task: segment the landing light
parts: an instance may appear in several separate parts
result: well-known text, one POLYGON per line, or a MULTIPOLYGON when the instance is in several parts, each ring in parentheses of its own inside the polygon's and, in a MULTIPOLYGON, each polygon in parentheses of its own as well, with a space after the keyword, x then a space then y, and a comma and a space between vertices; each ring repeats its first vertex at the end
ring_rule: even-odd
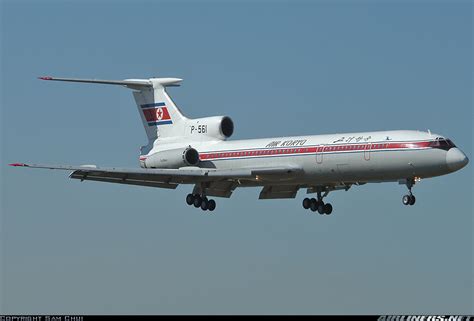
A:
POLYGON ((417 182, 421 181, 421 177, 414 177, 414 181, 417 182))

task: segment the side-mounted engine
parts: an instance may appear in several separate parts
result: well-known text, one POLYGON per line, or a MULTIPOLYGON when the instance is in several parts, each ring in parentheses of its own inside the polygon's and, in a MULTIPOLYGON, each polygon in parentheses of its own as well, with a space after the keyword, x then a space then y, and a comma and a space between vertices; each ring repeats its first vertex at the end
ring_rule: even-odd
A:
POLYGON ((197 166, 199 163, 199 154, 197 150, 191 147, 187 147, 185 148, 180 148, 161 151, 153 154, 149 156, 141 162, 141 166, 147 168, 178 168, 186 166, 197 166))
POLYGON ((193 119, 188 119, 187 122, 186 131, 185 135, 194 139, 199 140, 204 140, 212 138, 220 140, 224 140, 228 138, 233 134, 234 128, 234 124, 231 118, 227 116, 212 116, 214 117, 209 117, 193 119))

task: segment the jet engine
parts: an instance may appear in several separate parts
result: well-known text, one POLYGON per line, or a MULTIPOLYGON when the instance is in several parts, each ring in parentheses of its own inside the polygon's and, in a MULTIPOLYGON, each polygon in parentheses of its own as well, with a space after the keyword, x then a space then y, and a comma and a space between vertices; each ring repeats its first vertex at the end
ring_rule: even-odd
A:
POLYGON ((199 154, 197 150, 189 146, 190 147, 166 150, 154 153, 147 158, 144 162, 144 168, 178 168, 186 166, 197 166, 199 162, 199 154))
POLYGON ((231 118, 227 116, 216 116, 212 117, 208 117, 195 119, 190 119, 188 122, 187 133, 189 136, 198 138, 200 136, 204 138, 203 136, 209 138, 209 137, 221 140, 224 140, 228 138, 232 135, 234 130, 234 126, 233 122, 231 118))

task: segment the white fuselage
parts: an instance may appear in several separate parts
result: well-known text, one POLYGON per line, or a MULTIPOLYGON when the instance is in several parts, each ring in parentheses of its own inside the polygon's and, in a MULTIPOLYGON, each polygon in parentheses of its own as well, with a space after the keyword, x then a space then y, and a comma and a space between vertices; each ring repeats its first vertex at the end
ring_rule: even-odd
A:
MULTIPOLYGON (((303 169, 304 174, 291 177, 286 180, 277 179, 271 184, 299 184, 303 186, 314 186, 320 184, 345 184, 393 181, 407 179, 432 177, 450 173, 464 167, 468 161, 467 156, 441 135, 418 131, 399 130, 401 131, 387 131, 273 138, 241 140, 228 140, 200 141, 194 138, 176 143, 162 144, 158 141, 148 154, 140 157, 142 167, 147 167, 145 162, 149 156, 170 149, 192 145, 199 153, 200 162, 198 166, 204 168, 229 169, 288 166, 294 166, 303 169)), ((265 185, 269 182, 256 180, 246 181, 241 185, 254 186, 265 185)))

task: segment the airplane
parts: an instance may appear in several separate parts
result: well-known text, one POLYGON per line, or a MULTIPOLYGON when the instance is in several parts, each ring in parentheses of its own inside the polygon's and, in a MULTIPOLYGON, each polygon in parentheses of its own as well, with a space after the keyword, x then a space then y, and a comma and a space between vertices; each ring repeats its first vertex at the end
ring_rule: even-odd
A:
POLYGON ((16 163, 8 165, 21 167, 66 170, 72 171, 69 176, 73 179, 174 189, 180 184, 191 184, 195 186, 185 199, 187 204, 203 210, 214 211, 217 203, 209 197, 229 198, 237 187, 262 187, 258 199, 274 199, 295 198, 299 189, 306 189, 307 194, 316 194, 311 198, 307 197, 301 202, 304 208, 327 216, 333 212, 332 205, 324 201, 330 192, 370 183, 395 182, 406 185, 408 193, 401 198, 404 205, 414 205, 416 200, 411 188, 422 179, 448 174, 459 170, 468 164, 468 158, 449 138, 428 131, 401 130, 271 138, 262 139, 228 140, 234 132, 234 123, 229 116, 217 116, 191 119, 186 117, 169 96, 165 88, 180 85, 182 78, 163 78, 108 80, 38 77, 42 80, 117 85, 131 89, 148 139, 148 144, 140 148, 139 168, 99 167, 95 165, 62 166, 16 163))

